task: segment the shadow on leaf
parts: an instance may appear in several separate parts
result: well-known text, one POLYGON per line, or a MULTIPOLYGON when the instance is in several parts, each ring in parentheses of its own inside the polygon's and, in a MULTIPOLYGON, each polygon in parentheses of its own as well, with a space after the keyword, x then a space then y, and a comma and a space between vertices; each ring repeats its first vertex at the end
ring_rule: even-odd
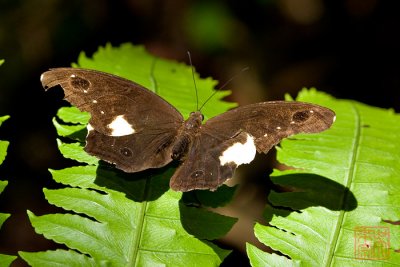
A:
POLYGON ((357 201, 353 193, 346 187, 325 177, 314 174, 303 173, 305 174, 289 174, 278 176, 272 176, 271 179, 273 183, 285 188, 286 192, 279 192, 271 191, 269 198, 270 203, 274 206, 281 207, 285 207, 294 210, 301 210, 313 206, 321 206, 331 210, 339 211, 340 210, 349 211, 354 210, 357 206, 357 201))
POLYGON ((104 187, 124 193, 128 199, 138 202, 156 200, 169 189, 169 179, 175 171, 175 166, 171 164, 165 167, 157 169, 151 169, 135 173, 126 173, 118 169, 107 163, 101 162, 97 169, 96 174, 95 184, 104 187))
POLYGON ((85 142, 85 139, 87 135, 87 130, 85 127, 84 129, 77 131, 74 132, 67 136, 67 138, 74 140, 77 140, 81 142, 85 142))
POLYGON ((181 202, 188 206, 197 207, 201 207, 203 206, 215 208, 223 206, 227 204, 232 200, 238 186, 230 187, 226 185, 221 185, 216 191, 202 190, 195 190, 183 193, 182 197, 181 202))
POLYGON ((179 206, 181 222, 183 227, 188 233, 193 235, 200 239, 213 240, 221 237, 225 235, 232 227, 236 223, 238 219, 232 217, 226 216, 212 212, 202 208, 190 207, 185 204, 181 201, 179 206))

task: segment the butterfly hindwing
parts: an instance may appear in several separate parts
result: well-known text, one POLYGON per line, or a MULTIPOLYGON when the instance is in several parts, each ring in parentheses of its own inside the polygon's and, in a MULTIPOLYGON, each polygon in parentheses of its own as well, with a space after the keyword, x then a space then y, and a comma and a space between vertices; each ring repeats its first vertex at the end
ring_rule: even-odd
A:
POLYGON ((177 132, 171 131, 166 131, 154 133, 145 130, 140 133, 122 136, 111 136, 105 135, 93 129, 87 132, 85 151, 107 162, 113 163, 117 168, 127 172, 136 172, 152 168, 157 168, 162 167, 172 161, 171 154, 171 145, 177 132))
POLYGON ((170 154, 172 143, 183 120, 182 115, 170 104, 149 90, 131 81, 109 74, 97 71, 72 68, 56 68, 43 73, 41 79, 43 86, 46 90, 59 84, 64 89, 65 99, 83 111, 89 112, 91 116, 88 126, 88 133, 85 150, 89 153, 111 163, 115 163, 119 168, 127 172, 134 172, 150 168, 157 168, 165 165, 172 160, 170 154))
POLYGON ((177 169, 172 177, 170 181, 170 186, 173 190, 180 191, 188 191, 196 189, 208 189, 214 191, 228 179, 232 177, 236 168, 240 162, 244 163, 248 163, 254 158, 256 151, 254 144, 249 143, 248 147, 237 146, 236 151, 229 152, 229 147, 235 147, 234 144, 241 144, 245 145, 249 137, 246 133, 242 132, 228 138, 221 138, 217 135, 201 134, 196 136, 192 142, 191 148, 188 152, 187 157, 177 169), (222 154, 228 150, 228 153, 222 154), (239 152, 242 154, 235 154, 239 152))

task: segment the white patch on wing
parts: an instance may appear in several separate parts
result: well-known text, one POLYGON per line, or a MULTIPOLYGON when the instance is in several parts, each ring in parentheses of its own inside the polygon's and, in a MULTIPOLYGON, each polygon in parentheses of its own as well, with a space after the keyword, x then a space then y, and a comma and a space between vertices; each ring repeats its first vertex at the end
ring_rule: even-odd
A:
POLYGON ((256 153, 256 148, 254 143, 254 139, 251 135, 247 134, 247 138, 246 142, 242 144, 242 143, 239 142, 235 143, 231 146, 226 149, 219 158, 221 166, 222 165, 223 166, 227 164, 232 162, 237 165, 246 164, 250 163, 254 158, 256 153))
POLYGON ((112 132, 111 131, 111 136, 123 136, 135 133, 135 131, 131 124, 130 125, 124 117, 124 115, 117 115, 114 120, 107 126, 112 132))
POLYGON ((95 129, 92 127, 94 126, 90 126, 92 125, 88 123, 87 126, 87 131, 89 132, 95 129))

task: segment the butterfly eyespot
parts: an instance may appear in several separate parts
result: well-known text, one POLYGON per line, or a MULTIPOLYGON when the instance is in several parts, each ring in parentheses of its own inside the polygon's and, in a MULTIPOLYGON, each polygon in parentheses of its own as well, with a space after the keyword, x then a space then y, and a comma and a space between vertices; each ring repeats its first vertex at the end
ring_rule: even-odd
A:
POLYGON ((121 148, 120 151, 121 154, 126 157, 131 157, 132 155, 132 151, 129 149, 125 147, 123 148, 121 148))
POLYGON ((310 113, 307 111, 299 111, 293 114, 295 115, 292 116, 292 120, 297 123, 306 121, 310 116, 310 113))
POLYGON ((174 160, 178 160, 180 158, 180 154, 176 152, 175 152, 171 154, 171 158, 174 160))
POLYGON ((90 82, 88 80, 75 76, 71 76, 71 78, 70 85, 76 89, 87 91, 88 90, 90 86, 90 82))
POLYGON ((196 179, 204 175, 204 172, 202 171, 198 171, 200 170, 196 171, 191 174, 191 178, 195 178, 196 179))

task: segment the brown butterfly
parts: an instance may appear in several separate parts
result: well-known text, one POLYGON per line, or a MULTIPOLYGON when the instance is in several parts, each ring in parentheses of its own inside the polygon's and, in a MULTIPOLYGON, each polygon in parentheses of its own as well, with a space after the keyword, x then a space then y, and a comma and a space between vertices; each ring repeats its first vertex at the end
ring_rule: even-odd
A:
POLYGON ((60 84, 65 93, 65 99, 83 111, 89 112, 91 116, 88 126, 85 151, 107 162, 113 163, 118 168, 126 172, 137 172, 151 168, 160 168, 177 159, 181 163, 170 180, 170 187, 177 191, 188 191, 196 189, 204 189, 215 190, 228 179, 232 177, 236 168, 240 165, 249 163, 254 159, 256 152, 266 153, 284 138, 297 133, 316 133, 328 129, 335 119, 335 113, 330 109, 309 103, 277 101, 259 103, 238 107, 210 119, 203 124, 203 116, 200 111, 192 112, 186 121, 178 110, 159 96, 140 85, 126 79, 98 71, 73 68, 56 68, 43 73, 41 77, 42 85, 46 90, 60 84))

